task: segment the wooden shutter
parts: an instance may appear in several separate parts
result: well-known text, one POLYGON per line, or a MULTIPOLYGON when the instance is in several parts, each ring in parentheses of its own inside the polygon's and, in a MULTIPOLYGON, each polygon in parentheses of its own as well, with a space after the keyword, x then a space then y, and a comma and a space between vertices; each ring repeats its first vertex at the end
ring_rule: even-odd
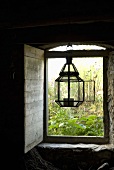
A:
POLYGON ((24 116, 25 123, 24 121, 25 135, 25 153, 27 152, 42 141, 43 139, 43 96, 44 88, 43 90, 44 76, 44 51, 33 47, 28 45, 24 45, 24 97, 25 95, 24 104, 24 108, 25 112, 24 116))

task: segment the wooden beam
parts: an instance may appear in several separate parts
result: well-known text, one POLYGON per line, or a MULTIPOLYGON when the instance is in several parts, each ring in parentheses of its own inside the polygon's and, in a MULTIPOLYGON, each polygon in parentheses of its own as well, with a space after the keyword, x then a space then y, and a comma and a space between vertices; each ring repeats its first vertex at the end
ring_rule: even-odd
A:
POLYGON ((68 42, 71 42, 73 44, 94 44, 98 45, 103 44, 107 46, 107 48, 112 49, 114 45, 114 23, 106 23, 102 22, 104 23, 78 24, 65 25, 57 26, 48 26, 31 28, 11 29, 1 30, 0 33, 0 44, 6 43, 7 44, 15 43, 16 44, 27 44, 32 45, 38 48, 44 49, 51 48, 52 45, 50 44, 58 44, 57 46, 61 45, 62 44, 68 44, 68 42), (49 47, 45 47, 46 44, 49 47), (108 47, 107 45, 109 44, 110 46, 108 47), (44 48, 43 46, 44 44, 44 48), (112 44, 112 48, 111 46, 112 44))
POLYGON ((66 56, 73 57, 73 58, 80 57, 99 57, 108 56, 109 55, 109 51, 107 50, 72 50, 74 51, 69 51, 65 52, 61 51, 46 51, 45 56, 47 58, 66 58, 66 56))
POLYGON ((11 41, 15 43, 28 43, 30 44, 35 43, 33 44, 42 43, 40 44, 47 43, 55 43, 73 42, 85 42, 106 41, 113 41, 114 39, 114 23, 96 23, 92 24, 73 24, 69 25, 53 26, 49 26, 30 28, 6 30, 2 30, 0 33, 1 40, 11 41))
POLYGON ((86 23, 90 23, 103 21, 114 21, 114 12, 113 8, 114 4, 113 1, 104 1, 103 4, 101 0, 97 4, 96 1, 82 1, 82 0, 75 2, 75 5, 73 0, 68 0, 62 3, 62 2, 58 0, 57 2, 53 1, 48 1, 42 0, 40 1, 35 1, 27 2, 29 3, 18 1, 20 2, 14 1, 5 3, 5 2, 0 4, 0 28, 6 29, 23 28, 33 27, 40 26, 59 25, 63 24, 76 23, 81 24, 86 23))

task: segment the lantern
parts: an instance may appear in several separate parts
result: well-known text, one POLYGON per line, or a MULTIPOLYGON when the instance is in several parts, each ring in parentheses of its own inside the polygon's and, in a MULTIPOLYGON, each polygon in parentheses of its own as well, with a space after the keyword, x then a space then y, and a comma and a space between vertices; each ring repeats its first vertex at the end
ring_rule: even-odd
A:
POLYGON ((79 73, 77 69, 73 63, 72 62, 72 57, 66 57, 66 62, 63 66, 59 74, 59 76, 55 81, 55 102, 61 107, 79 107, 85 100, 86 98, 89 101, 93 100, 94 102, 95 96, 95 82, 93 81, 87 81, 85 82, 81 77, 80 79, 79 73), (91 88, 91 92, 86 90, 85 85, 91 88), (86 96, 85 93, 85 89, 86 91, 86 96), (87 95, 90 94, 90 97, 87 95))

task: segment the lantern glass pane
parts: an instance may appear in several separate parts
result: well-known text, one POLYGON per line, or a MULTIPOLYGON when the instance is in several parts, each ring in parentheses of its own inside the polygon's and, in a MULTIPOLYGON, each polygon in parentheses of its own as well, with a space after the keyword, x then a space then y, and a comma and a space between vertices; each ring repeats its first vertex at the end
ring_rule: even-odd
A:
POLYGON ((68 65, 70 64, 66 64, 65 68, 64 68, 63 72, 68 72, 69 71, 68 68, 70 69, 71 72, 75 70, 74 69, 72 64, 68 65), (70 66, 71 67, 69 67, 69 66, 70 66))
POLYGON ((55 88, 54 86, 55 92, 55 100, 58 100, 58 92, 59 94, 58 87, 58 83, 59 82, 55 81, 55 86, 54 84, 55 88))
POLYGON ((85 81, 85 101, 94 101, 95 99, 94 93, 95 89, 95 82, 93 81, 85 81))
POLYGON ((83 101, 83 94, 84 96, 83 91, 83 87, 84 83, 82 82, 71 82, 71 86, 70 90, 71 88, 70 95, 71 93, 71 98, 74 98, 75 101, 83 101))
POLYGON ((68 70, 68 65, 66 63, 66 66, 64 70, 64 72, 67 72, 68 70))
POLYGON ((61 82, 64 82, 62 81, 67 82, 68 82, 68 76, 63 76, 65 77, 61 77, 61 82))
POLYGON ((74 71, 74 69, 72 65, 70 65, 70 71, 74 71))
POLYGON ((64 100, 64 98, 68 98, 68 82, 60 82, 60 100, 64 100))

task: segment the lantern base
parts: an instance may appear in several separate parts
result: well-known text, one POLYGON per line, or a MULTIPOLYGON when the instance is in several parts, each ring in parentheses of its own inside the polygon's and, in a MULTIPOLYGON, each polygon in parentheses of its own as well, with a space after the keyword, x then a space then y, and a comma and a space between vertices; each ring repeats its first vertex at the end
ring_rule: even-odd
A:
MULTIPOLYGON (((64 100, 58 100, 60 101, 56 100, 54 101, 61 107, 78 107, 85 101, 76 101, 73 99, 72 101, 64 100)), ((66 98, 65 97, 65 99, 66 99, 66 98)))

